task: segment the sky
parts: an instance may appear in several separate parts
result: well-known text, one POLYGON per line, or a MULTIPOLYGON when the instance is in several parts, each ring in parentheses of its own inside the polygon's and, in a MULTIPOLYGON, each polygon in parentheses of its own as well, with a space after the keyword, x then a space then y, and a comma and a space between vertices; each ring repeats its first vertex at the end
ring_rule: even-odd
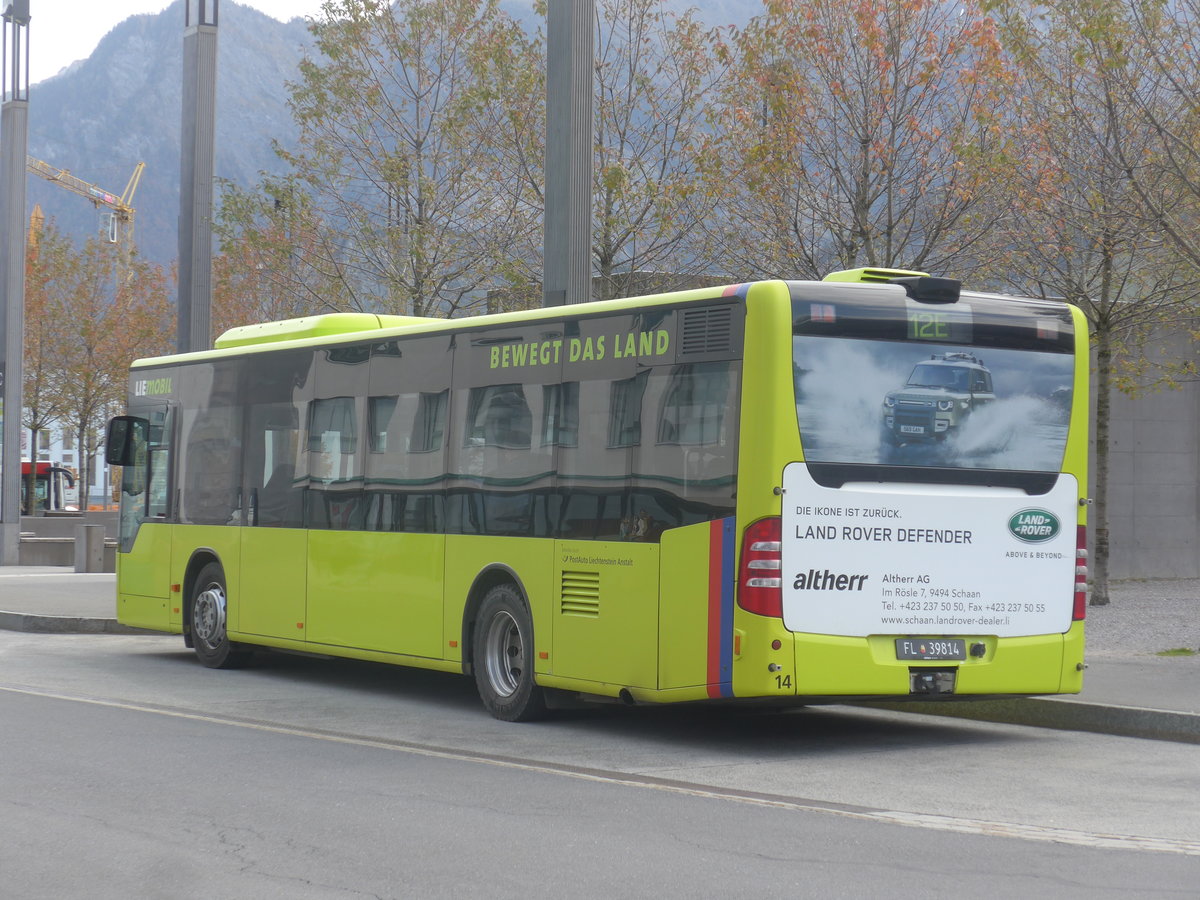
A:
MULTIPOLYGON (((102 38, 119 23, 132 15, 160 12, 170 6, 170 0, 30 0, 29 51, 30 83, 35 84, 56 74, 71 63, 89 57, 102 38)), ((240 5, 253 7, 281 21, 296 17, 316 15, 321 6, 321 0, 236 0, 240 5)), ((182 34, 183 16, 180 12, 180 29, 182 34)))

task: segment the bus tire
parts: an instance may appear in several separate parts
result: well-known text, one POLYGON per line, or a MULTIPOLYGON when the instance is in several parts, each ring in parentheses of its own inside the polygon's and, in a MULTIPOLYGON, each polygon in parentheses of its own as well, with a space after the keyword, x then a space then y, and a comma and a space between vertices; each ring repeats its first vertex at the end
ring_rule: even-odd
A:
POLYGON ((513 722, 529 721, 544 717, 547 709, 544 690, 534 683, 534 651, 532 623, 525 600, 513 583, 502 583, 492 587, 484 597, 474 626, 473 646, 474 671, 478 692, 486 709, 497 719, 513 722))
POLYGON ((236 668, 246 664, 250 652, 235 646, 228 638, 226 625, 227 601, 226 583, 221 564, 209 561, 200 571, 193 589, 189 613, 189 623, 194 651, 202 663, 209 668, 236 668))

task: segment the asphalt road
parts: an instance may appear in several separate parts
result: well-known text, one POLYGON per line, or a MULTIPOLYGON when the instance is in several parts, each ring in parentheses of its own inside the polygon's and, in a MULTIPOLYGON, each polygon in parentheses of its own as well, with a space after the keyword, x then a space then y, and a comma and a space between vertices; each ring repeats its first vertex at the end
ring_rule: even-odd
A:
POLYGON ((0 634, 0 895, 17 897, 380 897, 859 896, 1192 896, 1200 879, 1200 749, 1187 745, 969 722, 930 720, 844 707, 770 714, 708 709, 630 710, 614 707, 568 713, 549 723, 521 726, 494 722, 481 711, 468 679, 344 661, 272 656, 256 669, 221 673, 201 668, 176 638, 0 634))

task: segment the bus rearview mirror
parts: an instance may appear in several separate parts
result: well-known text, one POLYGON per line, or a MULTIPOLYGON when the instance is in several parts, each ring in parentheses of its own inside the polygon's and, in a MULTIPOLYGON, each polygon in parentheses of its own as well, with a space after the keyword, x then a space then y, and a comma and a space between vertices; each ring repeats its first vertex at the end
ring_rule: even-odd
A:
POLYGON ((105 445, 105 460, 109 465, 126 466, 136 463, 137 448, 139 443, 144 443, 148 430, 148 420, 132 416, 118 416, 109 421, 105 445))

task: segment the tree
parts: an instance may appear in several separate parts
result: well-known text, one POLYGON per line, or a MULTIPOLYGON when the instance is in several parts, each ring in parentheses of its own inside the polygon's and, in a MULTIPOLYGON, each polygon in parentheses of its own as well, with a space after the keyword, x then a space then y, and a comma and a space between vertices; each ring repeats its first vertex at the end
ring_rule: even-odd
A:
MULTIPOLYGON (((520 246, 536 223, 514 200, 497 167, 501 136, 488 131, 483 110, 497 99, 480 77, 502 55, 513 65, 532 60, 530 43, 494 0, 328 0, 311 28, 319 58, 303 61, 299 80, 291 86, 290 109, 301 130, 297 148, 276 150, 290 169, 287 179, 265 186, 288 213, 303 216, 305 230, 300 253, 289 250, 293 264, 308 271, 298 283, 313 295, 297 298, 301 305, 427 315, 448 315, 481 302, 484 288, 503 286, 516 270, 499 264, 514 244, 520 246)), ((260 211, 240 224, 262 232, 278 226, 260 211)), ((284 232, 273 239, 277 248, 296 238, 284 232)))
POLYGON ((991 224, 1005 200, 981 164, 1004 142, 1003 112, 1011 82, 991 20, 975 4, 940 0, 767 0, 765 12, 719 48, 723 56, 737 60, 736 70, 713 113, 717 127, 706 158, 714 190, 725 187, 709 230, 729 268, 743 277, 774 276, 818 278, 834 269, 876 265, 962 275, 989 260, 991 224))
POLYGON ((80 496, 87 501, 94 460, 105 421, 112 411, 123 407, 127 393, 129 366, 135 358, 172 352, 174 306, 167 277, 162 268, 135 257, 122 259, 119 248, 93 237, 80 250, 68 245, 50 283, 48 311, 56 325, 61 387, 61 421, 73 428, 80 461, 80 496))
POLYGON ((303 191, 296 188, 294 178, 266 179, 255 189, 245 190, 225 182, 215 230, 222 236, 222 253, 214 259, 212 311, 214 336, 236 326, 333 312, 354 306, 338 267, 340 241, 322 222, 303 191), (335 265, 331 271, 326 268, 327 261, 335 265))
POLYGON ((1191 313, 1200 294, 1199 272, 1172 243, 1162 219, 1139 214, 1141 192, 1160 194, 1167 182, 1165 169, 1153 181, 1148 170, 1140 173, 1140 186, 1130 179, 1122 158, 1154 158, 1156 133, 1123 98, 1138 91, 1146 72, 1125 51, 1136 38, 1117 0, 1070 0, 1049 6, 1017 2, 995 7, 1019 77, 1014 154, 1002 161, 1018 201, 998 229, 1007 236, 1006 276, 1026 291, 1063 297, 1081 308, 1087 317, 1095 356, 1096 414, 1091 603, 1108 604, 1110 399, 1114 387, 1134 390, 1145 358, 1140 349, 1147 332, 1191 313))
MULTIPOLYGON (((487 290, 521 305, 536 302, 542 255, 544 124, 544 34, 528 37, 498 10, 495 0, 405 0, 389 10, 380 0, 337 0, 313 27, 321 59, 307 62, 292 94, 292 111, 302 130, 298 149, 278 152, 291 169, 285 177, 265 180, 254 193, 226 186, 219 224, 225 260, 218 262, 218 291, 231 321, 350 308, 435 315, 472 310, 487 290)), ((697 174, 708 98, 722 77, 707 35, 691 14, 671 15, 662 0, 602 0, 598 17, 597 92, 593 259, 602 297, 627 293, 633 288, 624 270, 653 269, 670 274, 653 285, 662 290, 712 266, 702 247, 700 222, 708 211, 697 174)))
POLYGON ((1200 58, 1195 50, 1200 27, 1200 0, 1142 0, 1130 3, 1105 3, 1087 12, 1102 17, 1083 29, 1089 52, 1113 52, 1110 64, 1097 71, 1108 102, 1136 118, 1149 139, 1135 148, 1116 143, 1106 150, 1130 184, 1141 211, 1192 264, 1200 269, 1200 241, 1195 224, 1200 216, 1200 103, 1200 58))
POLYGON ((36 494, 36 464, 38 460, 40 433, 58 420, 63 412, 61 361, 59 342, 61 324, 53 317, 51 294, 55 277, 69 251, 69 241, 57 231, 52 221, 46 224, 39 210, 35 210, 31 225, 26 257, 24 364, 22 424, 31 431, 29 457, 33 464, 27 477, 23 514, 34 515, 36 494))
POLYGON ((713 261, 702 246, 702 227, 710 206, 699 176, 711 96, 720 86, 729 66, 712 52, 713 35, 701 27, 692 11, 678 14, 667 11, 662 0, 599 0, 597 14, 595 149, 592 252, 600 300, 639 292, 639 287, 618 276, 618 270, 662 272, 667 280, 653 285, 652 290, 667 290, 685 284, 690 275, 712 270, 713 261))

